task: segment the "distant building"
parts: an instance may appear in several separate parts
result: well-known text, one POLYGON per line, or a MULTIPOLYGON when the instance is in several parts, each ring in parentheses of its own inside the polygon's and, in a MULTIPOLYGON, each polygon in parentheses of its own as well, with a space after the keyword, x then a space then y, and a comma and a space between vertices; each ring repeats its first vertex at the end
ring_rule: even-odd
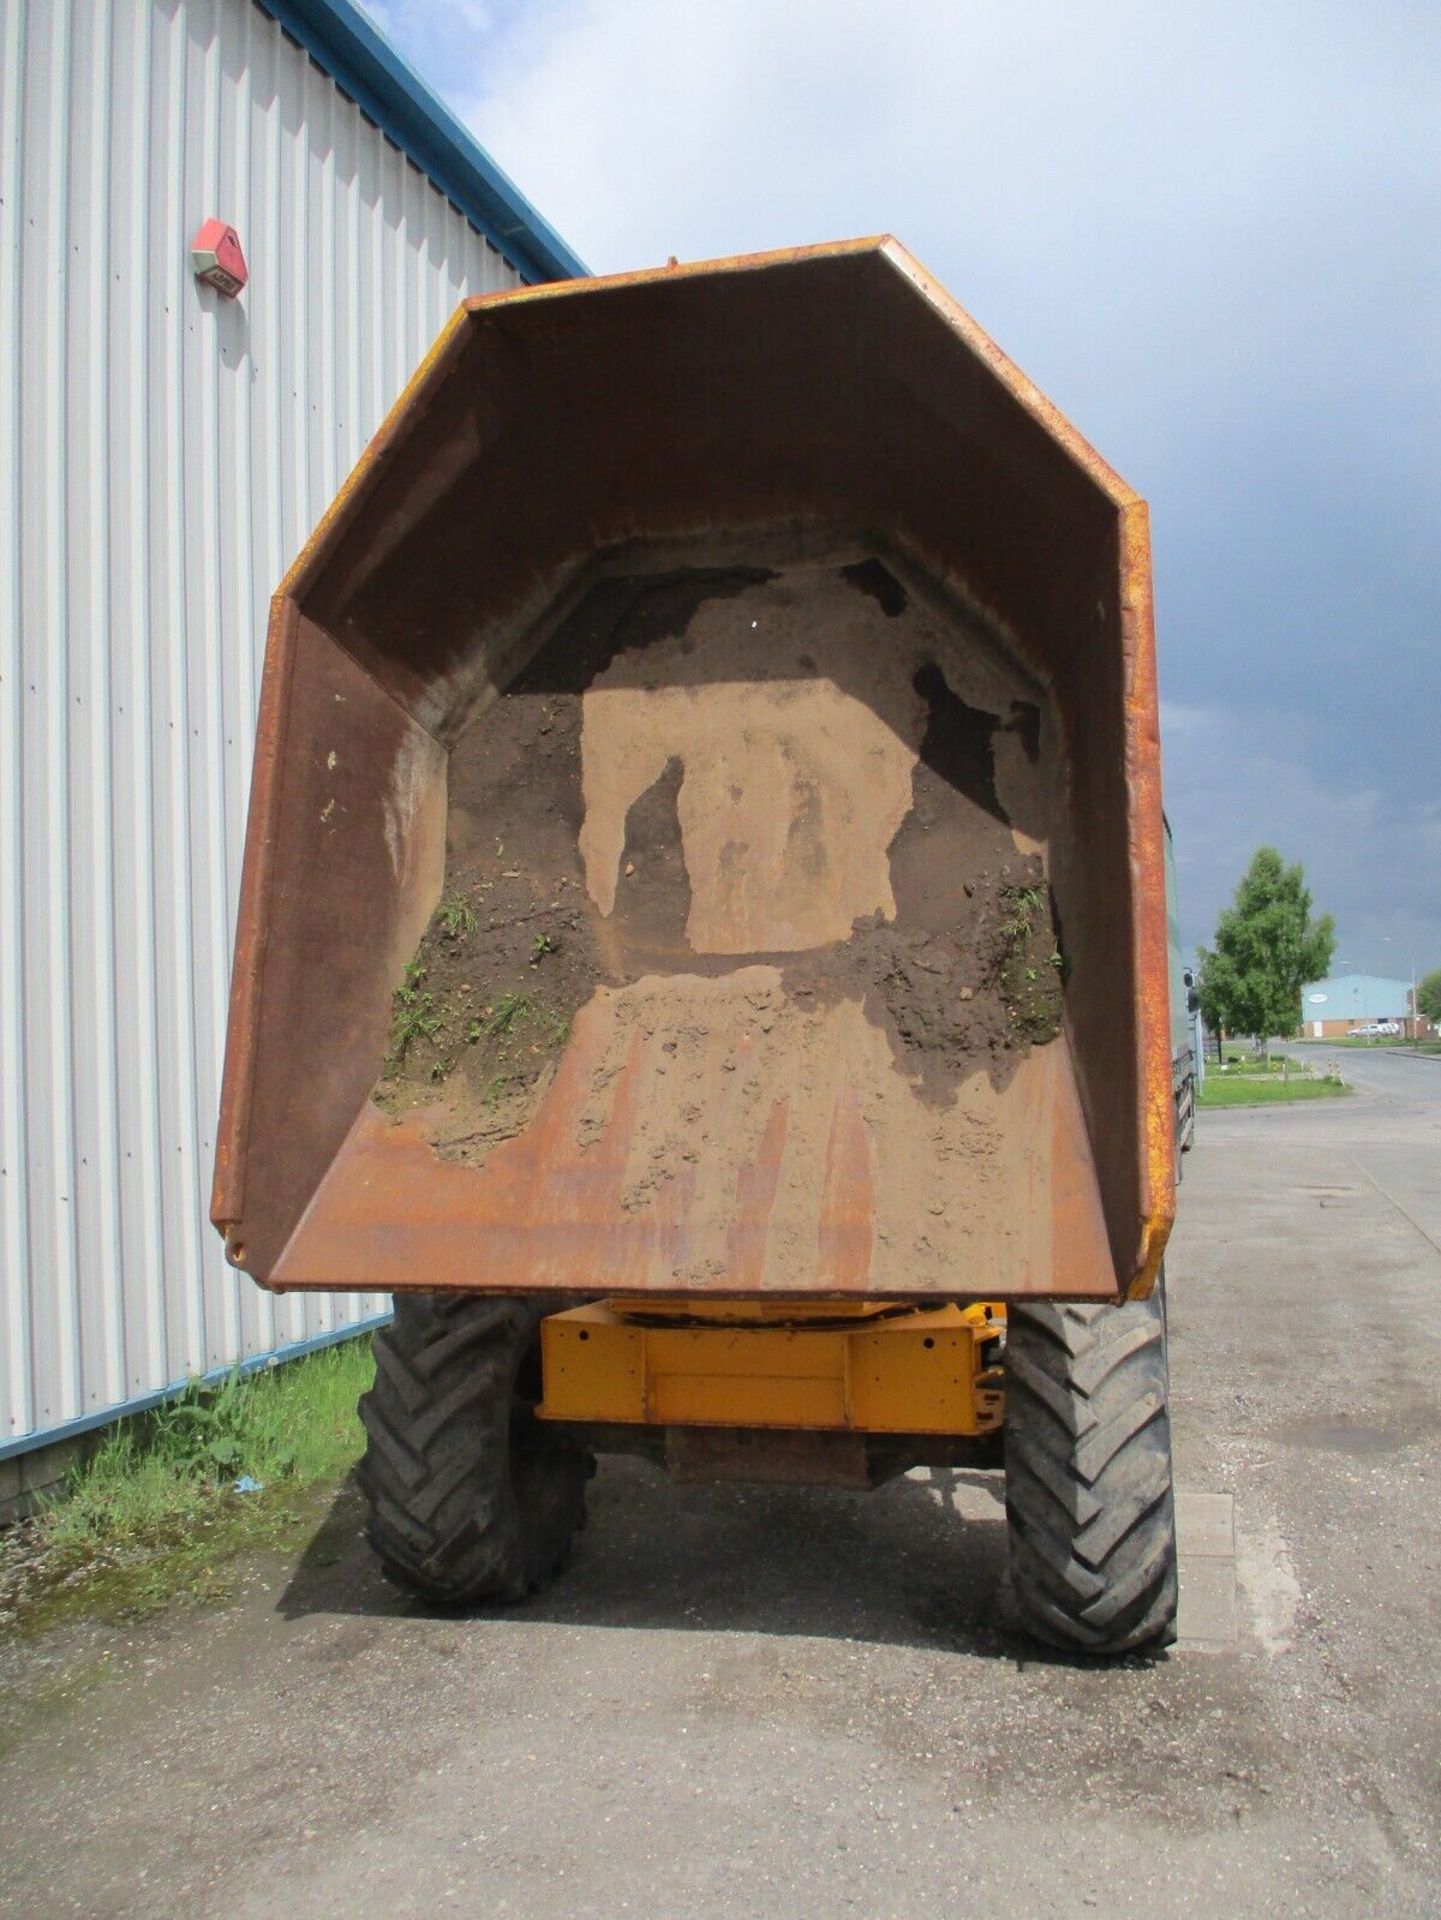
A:
MULTIPOLYGON (((1366 1024, 1395 1021, 1405 1035, 1410 1033, 1410 982, 1357 973, 1335 976, 1305 987, 1302 993, 1302 1027, 1305 1038, 1339 1038, 1366 1024)), ((1429 1029, 1429 1023, 1422 1019, 1423 1036, 1429 1029)))

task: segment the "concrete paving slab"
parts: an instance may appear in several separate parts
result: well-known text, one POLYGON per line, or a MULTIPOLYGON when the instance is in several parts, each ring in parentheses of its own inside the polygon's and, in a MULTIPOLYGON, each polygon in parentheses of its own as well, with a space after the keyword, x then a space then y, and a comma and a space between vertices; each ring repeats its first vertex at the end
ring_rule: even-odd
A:
POLYGON ((1237 1643, 1236 1586, 1234 1560, 1222 1557, 1182 1555, 1179 1559, 1179 1583, 1178 1646, 1182 1649, 1233 1649, 1237 1643))
POLYGON ((1222 1557, 1234 1560, 1235 1548, 1233 1497, 1230 1493, 1214 1493, 1178 1488, 1175 1495, 1178 1553, 1182 1556, 1222 1557))

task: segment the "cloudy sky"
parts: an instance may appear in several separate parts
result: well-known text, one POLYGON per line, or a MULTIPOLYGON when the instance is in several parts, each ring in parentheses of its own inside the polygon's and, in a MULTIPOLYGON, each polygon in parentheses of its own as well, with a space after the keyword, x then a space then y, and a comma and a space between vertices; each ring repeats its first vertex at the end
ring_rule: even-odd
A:
POLYGON ((1441 4, 1428 0, 634 0, 366 0, 393 41, 592 268, 603 271, 885 231, 897 233, 1152 504, 1168 807, 1175 828, 1187 939, 1205 941, 1253 850, 1264 840, 1304 863, 1317 905, 1337 916, 1338 962, 1399 977, 1441 963, 1441 4))

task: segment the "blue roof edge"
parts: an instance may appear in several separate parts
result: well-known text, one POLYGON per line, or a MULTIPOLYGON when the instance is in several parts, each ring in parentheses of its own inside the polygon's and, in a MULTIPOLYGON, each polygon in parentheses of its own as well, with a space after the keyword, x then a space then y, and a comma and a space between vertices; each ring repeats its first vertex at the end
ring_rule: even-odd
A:
POLYGON ((256 4, 281 25, 509 260, 530 284, 589 276, 588 269, 451 112, 351 0, 256 0, 256 4))

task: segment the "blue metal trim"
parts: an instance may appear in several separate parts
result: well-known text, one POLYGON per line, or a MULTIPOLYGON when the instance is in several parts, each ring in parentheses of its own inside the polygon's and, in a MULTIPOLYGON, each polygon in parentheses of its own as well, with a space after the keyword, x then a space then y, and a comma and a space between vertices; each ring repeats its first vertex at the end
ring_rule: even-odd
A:
POLYGON ((486 235, 529 284, 588 276, 588 269, 521 193, 449 109, 389 44, 351 0, 256 0, 415 162, 453 203, 486 235))
MULTIPOLYGON (((58 1427, 38 1431, 0 1445, 0 1461, 47 1446, 59 1444, 93 1430, 151 1410, 184 1392, 193 1382, 188 1378, 179 1380, 159 1390, 73 1420, 58 1427)), ((202 1376, 204 1384, 217 1384, 236 1372, 245 1377, 276 1364, 293 1360, 373 1331, 389 1323, 393 1315, 384 1312, 362 1321, 241 1361, 235 1366, 221 1366, 202 1376)))

